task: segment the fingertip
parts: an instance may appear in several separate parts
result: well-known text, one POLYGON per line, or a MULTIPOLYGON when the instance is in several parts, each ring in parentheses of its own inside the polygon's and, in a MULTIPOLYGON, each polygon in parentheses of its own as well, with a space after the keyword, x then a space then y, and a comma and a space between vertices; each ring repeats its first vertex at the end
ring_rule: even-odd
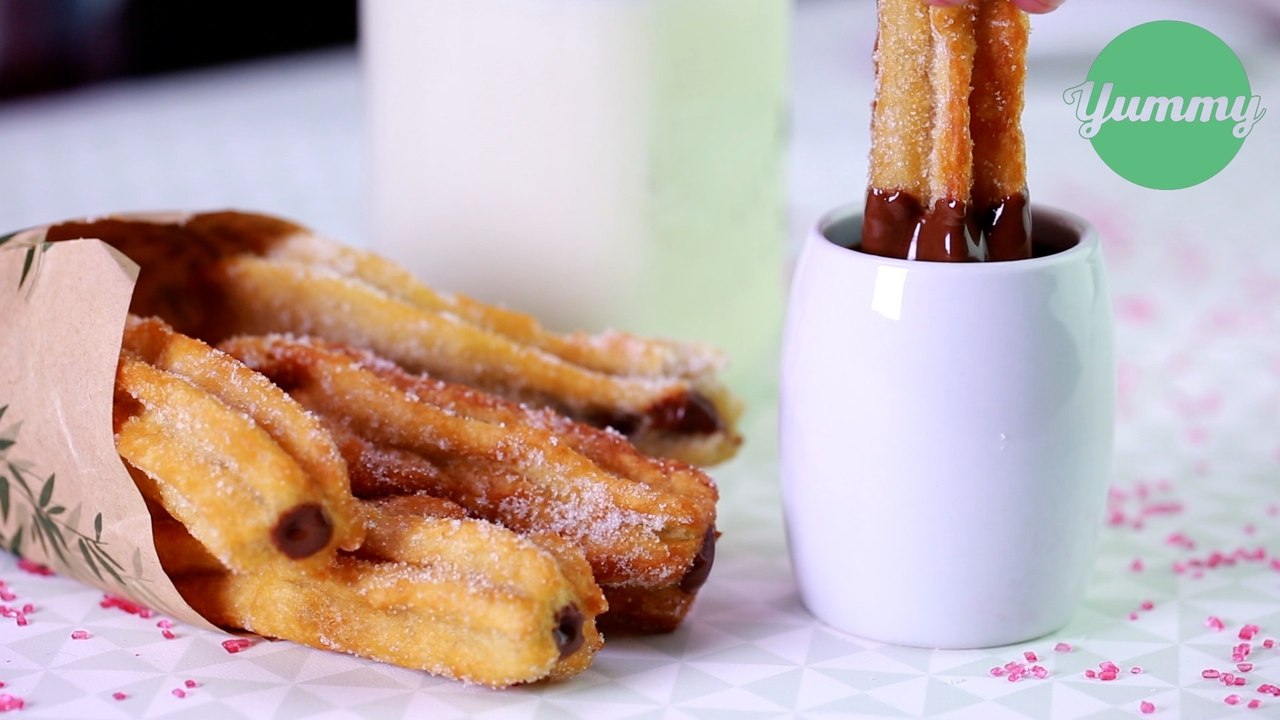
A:
POLYGON ((1047 13, 1057 9, 1062 4, 1063 0, 1012 0, 1018 7, 1028 13, 1039 14, 1047 13))

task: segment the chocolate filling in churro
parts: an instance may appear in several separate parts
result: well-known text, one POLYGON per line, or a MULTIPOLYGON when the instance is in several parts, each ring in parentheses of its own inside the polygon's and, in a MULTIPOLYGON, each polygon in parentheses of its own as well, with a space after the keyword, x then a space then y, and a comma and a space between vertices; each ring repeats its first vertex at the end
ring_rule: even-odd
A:
POLYGON ((289 558, 298 559, 309 557, 327 546, 333 532, 332 526, 321 507, 315 503, 305 503, 297 506, 283 515, 272 531, 272 540, 276 547, 289 558))

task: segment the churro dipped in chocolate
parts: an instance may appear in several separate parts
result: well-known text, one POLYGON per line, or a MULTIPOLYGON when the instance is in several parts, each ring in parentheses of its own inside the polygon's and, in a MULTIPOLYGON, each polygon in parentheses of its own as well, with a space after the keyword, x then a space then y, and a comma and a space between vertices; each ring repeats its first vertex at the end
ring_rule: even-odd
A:
POLYGON ((1026 185, 1025 145, 1020 125, 1025 79, 1025 57, 1029 24, 1025 14, 1009 0, 972 0, 958 7, 927 7, 922 0, 878 0, 878 30, 869 181, 860 250, 887 257, 939 261, 991 261, 1024 259, 1032 255, 1026 185))

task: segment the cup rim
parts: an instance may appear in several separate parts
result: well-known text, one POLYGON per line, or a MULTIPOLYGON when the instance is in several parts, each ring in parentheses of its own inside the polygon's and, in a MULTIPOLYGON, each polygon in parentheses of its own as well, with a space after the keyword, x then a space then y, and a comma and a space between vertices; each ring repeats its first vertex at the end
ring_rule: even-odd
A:
POLYGON ((863 207, 860 203, 850 203, 835 208, 822 215, 810 232, 826 247, 841 251, 844 258, 857 258, 880 265, 920 271, 998 274, 1030 271, 1077 261, 1096 252, 1100 244, 1096 229, 1084 218, 1072 212, 1046 205, 1034 203, 1030 205, 1033 221, 1033 234, 1036 223, 1047 221, 1061 231, 1073 236, 1076 240, 1069 248, 1047 255, 1019 260, 992 262, 947 262, 912 260, 886 257, 863 252, 838 243, 829 236, 828 231, 838 223, 850 221, 862 217, 863 207))

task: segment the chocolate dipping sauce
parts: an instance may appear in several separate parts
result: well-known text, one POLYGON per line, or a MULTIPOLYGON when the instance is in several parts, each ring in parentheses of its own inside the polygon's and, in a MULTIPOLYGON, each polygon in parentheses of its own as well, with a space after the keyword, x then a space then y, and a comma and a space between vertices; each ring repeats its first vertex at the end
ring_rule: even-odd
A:
POLYGON ((867 193, 860 250, 868 253, 900 259, 953 262, 1018 260, 1032 257, 1029 206, 1025 192, 1006 197, 985 206, 971 208, 959 200, 939 200, 927 211, 918 199, 906 192, 870 188, 867 193))

